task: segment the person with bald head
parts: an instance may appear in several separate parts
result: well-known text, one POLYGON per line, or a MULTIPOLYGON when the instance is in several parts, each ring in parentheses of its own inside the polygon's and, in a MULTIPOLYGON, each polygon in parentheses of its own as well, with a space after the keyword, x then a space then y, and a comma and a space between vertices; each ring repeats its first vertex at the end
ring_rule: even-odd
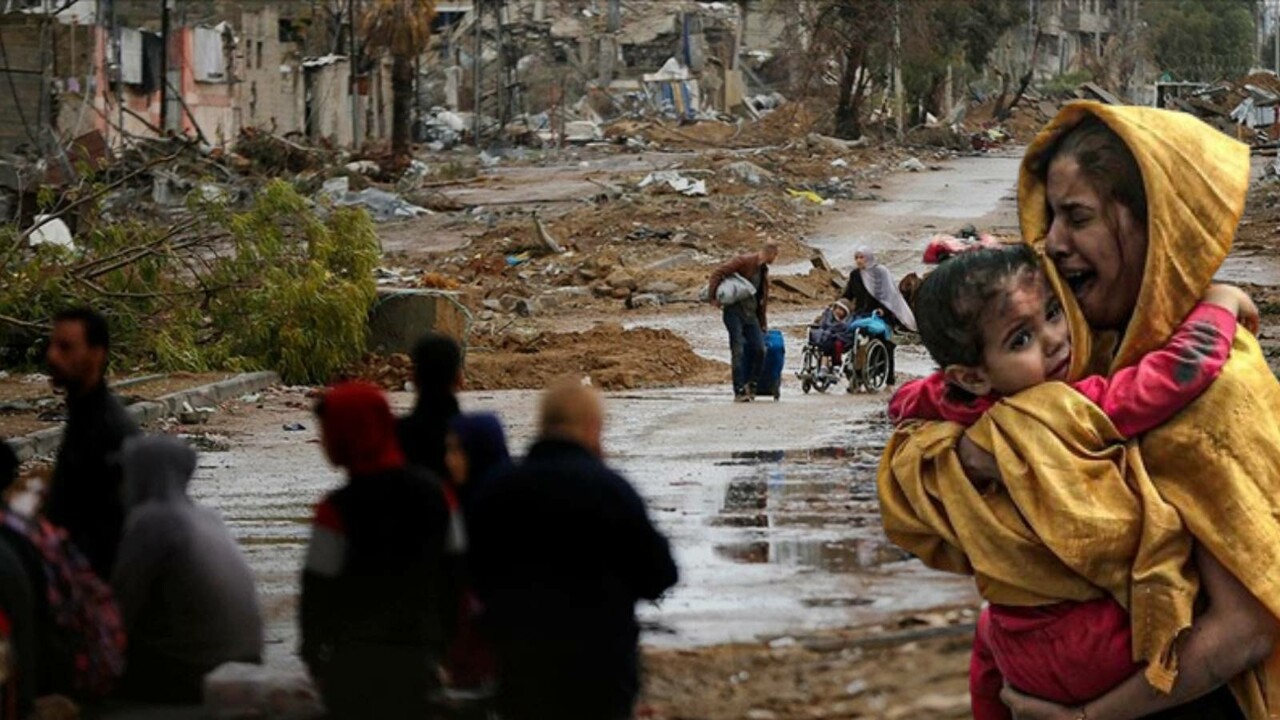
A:
POLYGON ((476 498, 469 518, 470 566, 500 667, 498 697, 502 717, 518 720, 553 718, 616 720, 631 717, 639 686, 637 600, 656 600, 677 582, 678 573, 666 538, 651 524, 644 502, 629 482, 605 464, 603 445, 605 410, 600 392, 574 379, 554 385, 543 398, 538 439, 523 461, 491 481, 476 498))

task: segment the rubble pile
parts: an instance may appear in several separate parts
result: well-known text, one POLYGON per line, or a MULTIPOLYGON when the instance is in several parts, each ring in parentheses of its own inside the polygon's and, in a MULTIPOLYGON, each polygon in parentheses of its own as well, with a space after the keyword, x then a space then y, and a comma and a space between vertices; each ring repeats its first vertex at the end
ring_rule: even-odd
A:
POLYGON ((1193 114, 1226 133, 1257 146, 1275 147, 1280 140, 1280 119, 1277 115, 1277 108, 1280 104, 1280 77, 1269 71, 1259 71, 1243 77, 1215 84, 1185 83, 1168 86, 1162 94, 1163 106, 1193 114))
MULTIPOLYGON (((485 208, 474 208, 462 217, 487 221, 463 249, 430 257, 419 269, 434 274, 428 283, 412 268, 389 275, 383 284, 457 289, 481 325, 511 316, 533 317, 599 306, 632 309, 698 302, 710 269, 732 254, 753 248, 768 237, 782 242, 784 255, 794 260, 810 255, 799 233, 813 217, 838 200, 875 201, 876 177, 897 167, 898 150, 847 148, 839 153, 830 139, 803 138, 787 146, 741 153, 729 151, 706 152, 663 171, 607 178, 595 200, 544 218, 519 211, 500 216, 485 208)), ((775 282, 779 302, 808 302, 828 294, 827 287, 844 279, 826 267, 815 275, 775 282)))

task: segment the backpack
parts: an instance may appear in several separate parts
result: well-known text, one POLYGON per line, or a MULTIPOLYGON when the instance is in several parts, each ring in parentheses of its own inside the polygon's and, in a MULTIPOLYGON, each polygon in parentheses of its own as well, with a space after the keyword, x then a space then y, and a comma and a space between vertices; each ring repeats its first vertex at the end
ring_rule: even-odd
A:
POLYGON ((111 692, 125 668, 126 635, 123 621, 109 586, 94 573, 85 557, 71 543, 65 531, 40 518, 28 518, 12 512, 0 511, 0 526, 24 539, 36 553, 44 572, 43 596, 48 605, 59 645, 67 651, 72 692, 79 697, 90 699, 103 698, 111 692))

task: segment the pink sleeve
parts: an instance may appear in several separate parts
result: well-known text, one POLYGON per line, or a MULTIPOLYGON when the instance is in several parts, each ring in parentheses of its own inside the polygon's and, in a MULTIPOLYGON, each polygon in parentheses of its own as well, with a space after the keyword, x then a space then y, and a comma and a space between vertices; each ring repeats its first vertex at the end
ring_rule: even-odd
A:
POLYGON ((977 422, 992 403, 987 398, 980 398, 972 404, 963 404, 948 397, 947 385, 944 375, 939 371, 925 378, 906 383, 898 390, 890 401, 889 412, 890 420, 895 423, 910 420, 950 421, 969 426, 977 422))
POLYGON ((1220 306, 1200 303, 1178 328, 1165 346, 1146 355, 1135 365, 1122 369, 1109 378, 1091 376, 1071 385, 1093 402, 1110 418, 1123 437, 1130 438, 1142 434, 1163 424, 1196 399, 1219 375, 1228 358, 1236 329, 1236 318, 1220 306))

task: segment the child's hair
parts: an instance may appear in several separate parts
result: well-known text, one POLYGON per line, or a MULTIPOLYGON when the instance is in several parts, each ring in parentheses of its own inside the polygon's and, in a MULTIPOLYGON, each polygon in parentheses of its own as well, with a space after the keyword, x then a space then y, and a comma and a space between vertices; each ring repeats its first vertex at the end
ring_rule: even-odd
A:
POLYGON ((943 263, 925 278, 918 291, 915 303, 917 326, 924 345, 936 363, 943 368, 953 365, 978 366, 982 364, 984 339, 982 335, 981 320, 992 301, 1005 292, 1008 280, 1033 276, 1040 268, 1036 254, 1030 247, 1021 244, 997 248, 975 249, 958 254, 943 263))

